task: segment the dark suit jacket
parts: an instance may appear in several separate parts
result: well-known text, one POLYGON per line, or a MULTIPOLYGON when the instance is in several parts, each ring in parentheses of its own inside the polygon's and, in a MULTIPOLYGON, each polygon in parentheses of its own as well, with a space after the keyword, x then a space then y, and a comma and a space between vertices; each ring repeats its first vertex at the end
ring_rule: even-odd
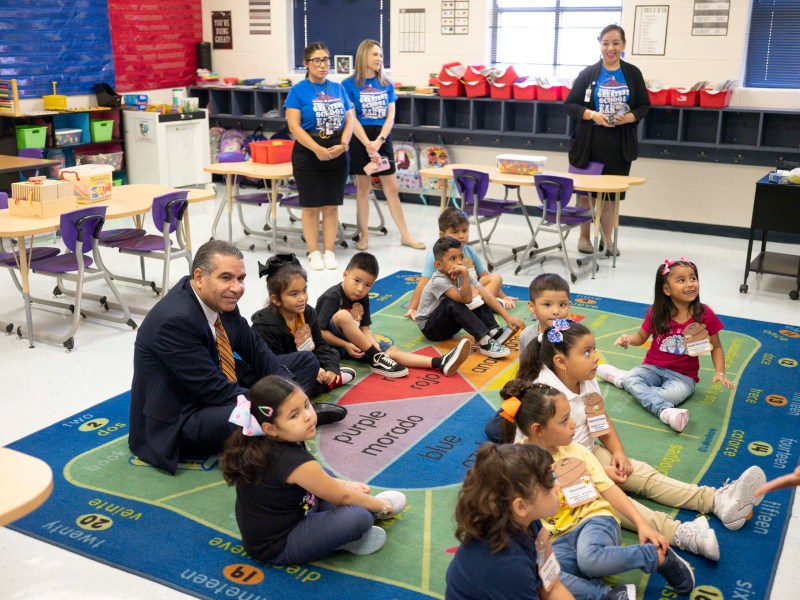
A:
MULTIPOLYGON (((150 311, 138 329, 134 354, 134 372, 131 393, 129 449, 147 463, 175 473, 177 469, 182 426, 191 414, 206 407, 235 403, 237 395, 249 392, 238 383, 229 382, 220 369, 216 341, 188 277, 184 277, 150 311)), ((261 377, 271 374, 291 375, 278 362, 274 354, 259 336, 254 333, 237 309, 228 313, 221 313, 221 319, 234 351, 261 377)))

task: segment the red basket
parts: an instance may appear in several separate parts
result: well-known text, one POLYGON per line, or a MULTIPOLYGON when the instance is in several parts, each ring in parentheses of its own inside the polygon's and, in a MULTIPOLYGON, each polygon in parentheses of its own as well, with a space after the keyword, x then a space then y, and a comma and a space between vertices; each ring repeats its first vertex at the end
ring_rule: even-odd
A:
POLYGON ((482 81, 465 81, 464 84, 467 97, 485 97, 489 95, 489 82, 484 78, 482 81))
POLYGON ((564 86, 553 85, 549 87, 539 86, 537 93, 539 101, 561 101, 563 98, 564 90, 564 86))
POLYGON ((438 83, 440 96, 447 97, 462 97, 466 95, 464 83, 460 81, 443 81, 441 79, 438 83))
POLYGON ((699 96, 699 104, 701 107, 712 108, 723 108, 728 106, 733 92, 733 88, 729 88, 723 91, 701 90, 699 96))
POLYGON ((438 78, 439 82, 444 82, 451 83, 460 81, 466 68, 459 62, 445 63, 441 69, 438 78))
POLYGON ((270 140, 251 142, 249 147, 251 158, 254 163, 269 164, 276 164, 290 162, 293 146, 295 142, 292 140, 277 140, 270 140))
POLYGON ((509 83, 494 83, 494 82, 490 84, 490 92, 491 98, 496 99, 511 99, 513 92, 513 84, 509 83))
POLYGON ((513 86, 513 95, 514 99, 525 100, 535 100, 537 97, 537 92, 538 86, 534 83, 527 84, 527 82, 523 83, 515 83, 513 86))
POLYGON ((668 105, 670 101, 670 88, 664 88, 657 91, 653 91, 648 88, 648 93, 651 105, 656 106, 661 106, 668 105))
POLYGON ((688 90, 684 88, 672 88, 670 91, 670 104, 673 106, 687 106, 692 107, 698 105, 698 90, 688 90))

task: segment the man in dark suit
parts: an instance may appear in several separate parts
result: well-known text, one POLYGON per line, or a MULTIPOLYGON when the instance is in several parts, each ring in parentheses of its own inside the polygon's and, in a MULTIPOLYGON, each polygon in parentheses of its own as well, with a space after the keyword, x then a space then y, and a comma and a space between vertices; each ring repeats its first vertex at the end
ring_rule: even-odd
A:
MULTIPOLYGON (((175 473, 181 457, 218 453, 235 426, 227 421, 239 395, 247 396, 249 386, 262 377, 275 374, 294 380, 308 393, 316 380, 320 365, 312 352, 277 357, 240 314, 236 304, 244 292, 245 267, 240 249, 224 241, 214 240, 200 246, 193 261, 191 277, 184 277, 149 312, 138 331, 134 350, 134 372, 131 393, 129 449, 145 462, 175 473)), ((346 415, 346 409, 333 404, 315 403, 319 425, 339 421, 346 415)))

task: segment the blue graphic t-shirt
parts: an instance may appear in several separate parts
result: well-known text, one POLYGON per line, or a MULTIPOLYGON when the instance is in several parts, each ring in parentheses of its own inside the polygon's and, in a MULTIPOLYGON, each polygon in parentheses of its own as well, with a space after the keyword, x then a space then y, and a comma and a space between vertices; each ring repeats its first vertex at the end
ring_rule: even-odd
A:
POLYGON ((322 84, 316 84, 307 79, 305 79, 292 87, 283 106, 301 111, 301 127, 305 130, 314 132, 327 130, 332 134, 342 129, 346 112, 352 108, 352 104, 341 84, 327 80, 322 84))
POLYGON ((606 116, 616 113, 618 109, 624 105, 629 103, 630 95, 630 91, 621 69, 610 71, 601 65, 594 92, 594 100, 596 111, 606 116))
POLYGON ((356 117, 362 125, 383 125, 385 121, 389 104, 396 102, 396 94, 394 86, 390 81, 383 87, 377 77, 366 79, 364 87, 357 87, 355 76, 343 80, 342 84, 355 108, 356 117))

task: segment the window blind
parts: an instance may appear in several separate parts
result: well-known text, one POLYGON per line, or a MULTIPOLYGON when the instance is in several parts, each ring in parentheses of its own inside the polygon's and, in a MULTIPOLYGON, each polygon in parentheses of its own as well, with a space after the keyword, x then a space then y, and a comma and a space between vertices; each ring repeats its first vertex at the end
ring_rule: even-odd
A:
POLYGON ((800 10, 800 3, 796 0, 753 0, 747 54, 744 85, 750 87, 794 89, 800 87, 800 10))

